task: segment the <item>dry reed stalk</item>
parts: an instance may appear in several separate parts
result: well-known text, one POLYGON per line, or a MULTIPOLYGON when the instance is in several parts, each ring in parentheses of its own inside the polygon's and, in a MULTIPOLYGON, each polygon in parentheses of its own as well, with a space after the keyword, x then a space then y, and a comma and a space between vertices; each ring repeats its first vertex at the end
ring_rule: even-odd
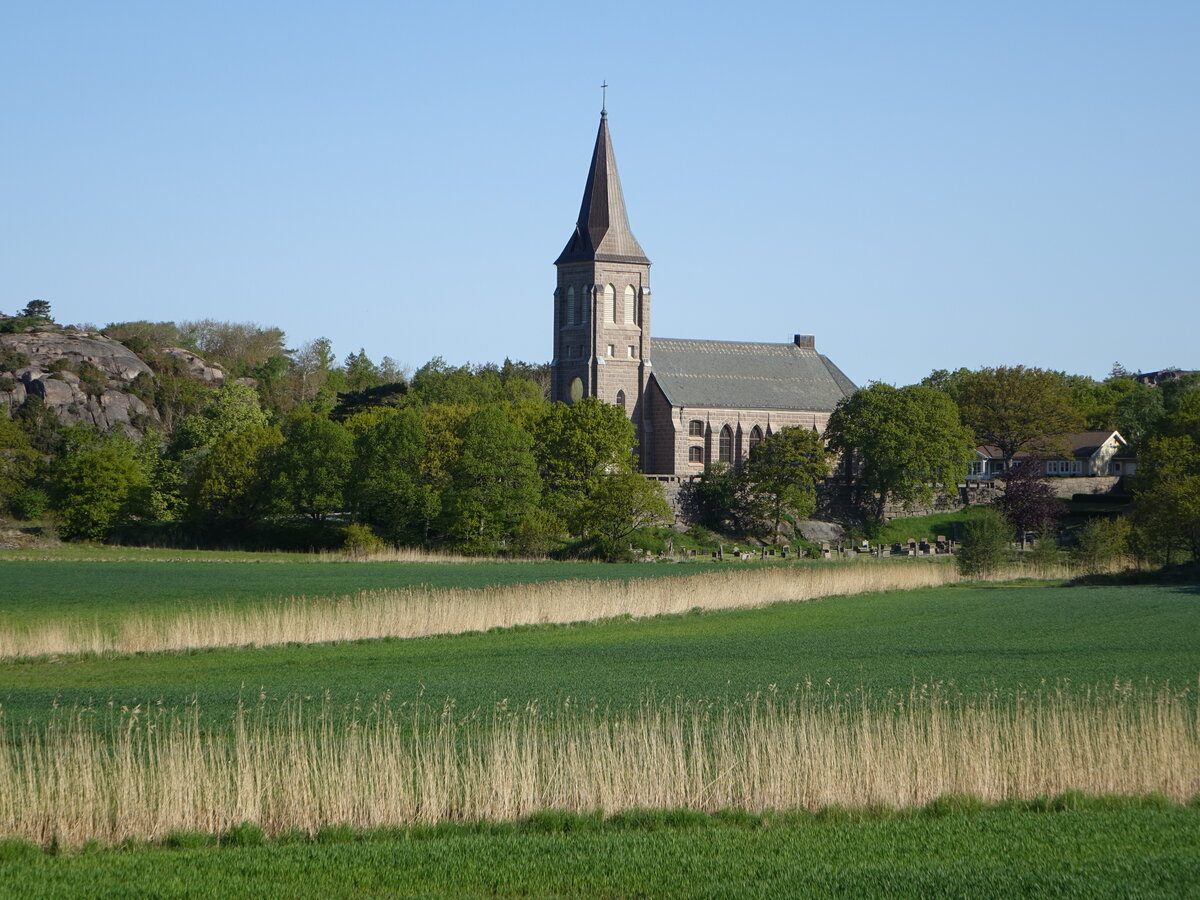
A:
POLYGON ((949 699, 936 689, 876 703, 870 697, 803 688, 790 696, 760 695, 740 703, 646 702, 629 714, 596 709, 525 709, 457 720, 447 711, 384 708, 362 719, 341 717, 318 705, 291 704, 282 715, 238 711, 231 733, 204 731, 197 711, 136 713, 106 729, 69 716, 41 729, 16 729, 0 752, 0 836, 76 847, 83 842, 162 838, 174 830, 217 832, 247 821, 271 833, 341 824, 359 827, 517 819, 545 809, 612 813, 633 808, 664 808, 772 810, 921 805, 946 794, 968 794, 989 802, 1053 795, 1069 790, 1129 796, 1157 792, 1179 803, 1200 793, 1200 742, 1194 698, 1167 690, 1065 692, 949 699))
MULTIPOLYGON (((824 566, 774 566, 663 578, 529 583, 480 589, 407 589, 364 592, 356 595, 322 599, 296 598, 232 610, 217 605, 161 616, 129 616, 112 631, 95 625, 65 622, 25 629, 0 629, 0 658, 66 654, 156 652, 210 647, 263 646, 393 637, 408 638, 538 624, 579 622, 626 616, 637 618, 686 612, 694 608, 718 610, 891 590, 909 590, 962 582, 955 566, 935 561, 851 562, 824 566)), ((1009 580, 1029 573, 1017 570, 995 575, 992 580, 1009 580)))

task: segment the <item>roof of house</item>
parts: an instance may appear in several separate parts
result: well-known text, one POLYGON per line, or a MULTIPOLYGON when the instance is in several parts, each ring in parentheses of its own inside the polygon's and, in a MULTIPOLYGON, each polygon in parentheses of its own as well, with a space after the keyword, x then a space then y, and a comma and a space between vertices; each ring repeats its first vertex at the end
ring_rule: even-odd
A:
POLYGON ((602 113, 593 154, 575 230, 555 264, 592 261, 645 264, 649 261, 630 228, 617 167, 609 133, 606 113, 602 113))
POLYGON ((801 348, 795 344, 652 338, 650 358, 653 376, 669 402, 676 407, 692 407, 832 411, 840 400, 858 389, 827 357, 810 348, 801 348))
MULTIPOLYGON (((1124 438, 1115 430, 1080 432, 1058 435, 1055 440, 1067 456, 1080 459, 1091 458, 1114 434, 1123 449, 1128 450, 1128 445, 1124 438)), ((999 448, 988 445, 982 445, 976 448, 976 453, 985 458, 1002 458, 1003 454, 999 448)), ((1020 451, 1013 457, 1019 459, 1035 455, 1026 451, 1020 451)), ((1060 454, 1048 453, 1038 453, 1036 455, 1051 458, 1060 454)))

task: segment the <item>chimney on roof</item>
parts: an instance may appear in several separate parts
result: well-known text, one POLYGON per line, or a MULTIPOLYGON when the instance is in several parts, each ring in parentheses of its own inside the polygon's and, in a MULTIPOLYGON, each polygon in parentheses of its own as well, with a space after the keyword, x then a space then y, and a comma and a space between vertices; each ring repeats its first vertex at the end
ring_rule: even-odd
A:
POLYGON ((803 349, 815 349, 815 335, 797 334, 794 337, 794 342, 797 347, 803 349))

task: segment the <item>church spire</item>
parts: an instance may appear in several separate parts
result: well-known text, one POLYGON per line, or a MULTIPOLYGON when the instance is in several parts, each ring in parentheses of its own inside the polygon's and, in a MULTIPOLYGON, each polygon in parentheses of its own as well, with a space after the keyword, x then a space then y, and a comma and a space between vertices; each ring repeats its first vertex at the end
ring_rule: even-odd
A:
POLYGON ((630 229, 607 122, 606 108, 602 113, 593 155, 575 231, 555 264, 596 261, 641 264, 648 265, 649 261, 630 229))

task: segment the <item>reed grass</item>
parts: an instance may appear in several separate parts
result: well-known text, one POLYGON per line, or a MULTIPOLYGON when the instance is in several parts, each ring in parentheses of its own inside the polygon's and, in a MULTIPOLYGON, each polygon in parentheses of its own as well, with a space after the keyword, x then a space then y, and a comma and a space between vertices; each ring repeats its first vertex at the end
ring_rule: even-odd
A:
MULTIPOLYGON (((964 581, 952 564, 932 561, 875 561, 806 566, 778 566, 714 572, 682 577, 530 583, 477 589, 460 588, 375 590, 331 598, 295 598, 265 602, 251 607, 229 608, 219 604, 167 614, 127 616, 113 627, 78 621, 64 621, 19 628, 0 628, 0 659, 51 655, 156 652, 217 647, 265 646, 393 637, 406 638, 471 632, 528 625, 592 621, 621 617, 639 618, 683 613, 696 608, 711 610, 755 607, 780 602, 810 601, 829 596, 934 587, 964 581)), ((990 580, 1008 580, 1030 574, 1021 569, 993 575, 990 580)))
POLYGON ((131 709, 98 725, 83 711, 61 715, 43 727, 14 727, 0 753, 0 836, 63 846, 161 839, 173 832, 219 833, 248 822, 269 835, 334 826, 374 827, 518 820, 545 810, 609 814, 640 808, 767 811, 924 806, 939 797, 969 795, 986 804, 1076 792, 1160 796, 1179 803, 1200 794, 1200 740, 1193 692, 1159 688, 1053 689, 1030 693, 957 697, 936 685, 882 698, 806 685, 789 694, 761 693, 736 702, 645 701, 631 713, 559 704, 458 716, 451 705, 439 710, 380 701, 365 710, 331 710, 327 704, 292 701, 274 710, 238 708, 231 729, 206 729, 198 710, 131 709))

